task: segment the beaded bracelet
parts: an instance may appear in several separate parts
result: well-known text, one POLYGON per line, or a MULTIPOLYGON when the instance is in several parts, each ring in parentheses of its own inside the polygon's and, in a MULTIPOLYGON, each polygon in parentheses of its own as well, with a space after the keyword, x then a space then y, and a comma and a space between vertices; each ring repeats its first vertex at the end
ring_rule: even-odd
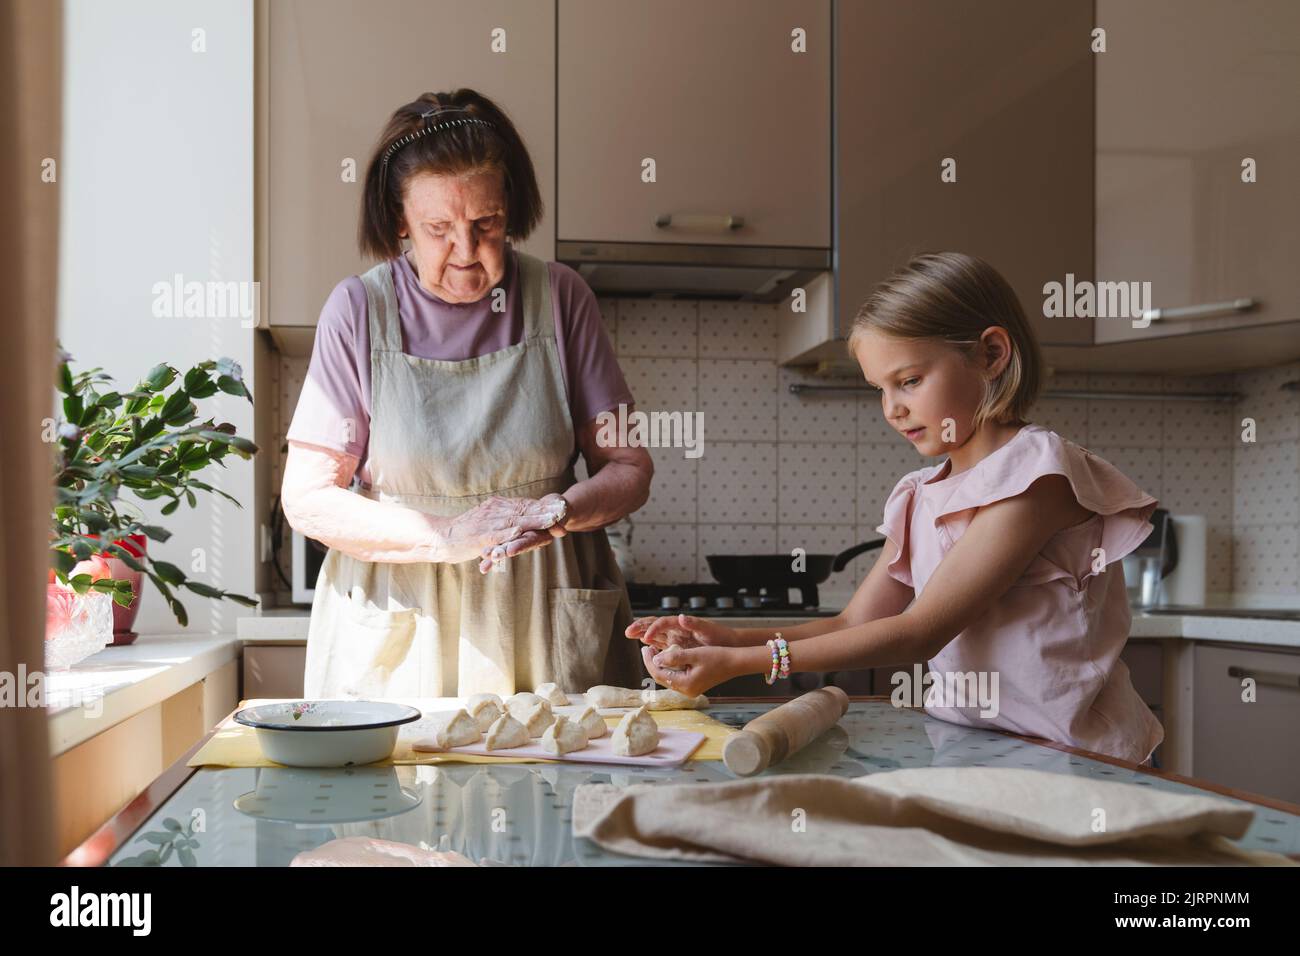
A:
POLYGON ((783 678, 789 678, 791 673, 791 667, 788 643, 777 630, 773 639, 766 642, 772 656, 772 667, 765 680, 768 685, 773 684, 778 675, 783 678))
POLYGON ((780 677, 789 679, 791 673, 791 661, 788 642, 780 635, 780 632, 776 632, 775 638, 780 654, 780 677))

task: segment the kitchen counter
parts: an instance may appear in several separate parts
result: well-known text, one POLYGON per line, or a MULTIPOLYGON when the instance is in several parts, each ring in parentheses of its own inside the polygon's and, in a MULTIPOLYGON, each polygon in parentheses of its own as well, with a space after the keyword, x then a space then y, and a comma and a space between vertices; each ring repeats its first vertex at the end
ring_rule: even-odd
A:
MULTIPOLYGON (((68 859, 72 863, 120 865, 141 852, 160 847, 147 836, 168 837, 167 818, 186 823, 201 809, 206 818, 205 832, 195 833, 194 863, 199 866, 287 866, 297 853, 345 836, 368 836, 440 850, 454 850, 487 865, 675 865, 612 854, 572 834, 572 797, 577 786, 586 782, 672 784, 719 782, 736 779, 720 761, 690 761, 679 770, 556 763, 514 764, 375 765, 327 770, 185 767, 186 755, 151 788, 145 801, 118 815, 68 859), (506 831, 496 833, 491 824, 496 808, 506 809, 506 831)), ((1021 767, 1074 776, 1129 782, 1172 792, 1222 792, 1222 788, 994 731, 961 727, 928 717, 920 710, 894 708, 886 700, 857 698, 839 724, 767 775, 816 772, 848 777, 912 767, 937 766, 1021 767)), ((1300 860, 1300 808, 1244 794, 1223 797, 1252 807, 1257 815, 1239 846, 1283 853, 1300 860)), ((707 713, 737 728, 779 702, 717 701, 707 713)), ((180 865, 175 855, 164 865, 180 865)))
POLYGON ((51 756, 58 755, 187 688, 240 656, 240 642, 234 634, 207 634, 192 632, 142 635, 131 645, 105 648, 65 671, 51 671, 45 674, 46 706, 49 717, 51 756))

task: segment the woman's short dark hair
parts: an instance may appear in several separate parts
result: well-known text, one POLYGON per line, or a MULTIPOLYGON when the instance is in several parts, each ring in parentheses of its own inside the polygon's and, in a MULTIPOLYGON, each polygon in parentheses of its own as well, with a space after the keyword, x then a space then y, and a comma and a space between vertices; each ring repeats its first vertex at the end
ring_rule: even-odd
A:
POLYGON ((477 171, 499 169, 504 173, 508 238, 516 242, 525 239, 539 223, 544 209, 530 154, 510 119, 494 102, 472 89, 462 88, 452 92, 425 93, 394 112, 382 132, 367 165, 358 237, 361 253, 379 259, 394 258, 402 253, 399 230, 403 223, 403 194, 410 177, 423 173, 458 175, 477 171), (493 129, 474 123, 450 126, 414 139, 391 155, 386 173, 382 169, 382 156, 397 139, 425 128, 423 113, 441 106, 463 107, 470 116, 491 122, 493 129))

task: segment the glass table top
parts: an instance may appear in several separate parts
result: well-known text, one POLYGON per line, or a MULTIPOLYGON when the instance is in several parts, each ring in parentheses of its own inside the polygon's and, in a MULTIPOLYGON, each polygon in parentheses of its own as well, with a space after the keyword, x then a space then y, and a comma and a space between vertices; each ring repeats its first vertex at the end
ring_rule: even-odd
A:
MULTIPOLYGON (((689 761, 677 770, 589 764, 500 764, 384 765, 331 769, 269 768, 200 768, 112 855, 108 865, 129 865, 152 850, 165 866, 287 866, 298 853, 342 837, 363 836, 405 843, 428 850, 453 850, 482 865, 678 865, 609 853, 572 833, 572 797, 579 784, 594 783, 665 785, 738 779, 719 761, 689 761)), ((766 774, 821 773, 852 777, 910 767, 939 766, 1017 767, 1135 784, 1173 792, 1207 794, 1198 788, 990 732, 940 721, 917 710, 897 709, 887 701, 854 701, 838 725, 766 774)), ((1255 810, 1255 820, 1237 845, 1287 854, 1300 854, 1300 816, 1212 794, 1255 810)), ((780 702, 715 703, 707 713, 737 729, 780 702)))

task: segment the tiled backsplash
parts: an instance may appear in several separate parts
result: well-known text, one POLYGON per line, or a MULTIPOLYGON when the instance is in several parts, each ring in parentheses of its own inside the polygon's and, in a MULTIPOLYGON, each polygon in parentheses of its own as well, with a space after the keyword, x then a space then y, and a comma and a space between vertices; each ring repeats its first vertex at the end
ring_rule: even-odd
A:
MULTIPOLYGON (((884 422, 875 394, 791 394, 790 382, 825 383, 803 372, 779 368, 775 363, 777 323, 785 311, 779 304, 600 299, 602 314, 639 410, 704 413, 703 456, 687 459, 682 448, 651 448, 657 470, 649 503, 632 517, 636 580, 657 582, 710 581, 706 555, 782 552, 834 553, 876 537, 884 501, 902 474, 940 459, 923 459, 884 422)), ((1059 374, 1047 388, 1141 392, 1238 391, 1244 396, 1236 405, 1179 402, 1043 399, 1030 417, 1111 461, 1174 513, 1205 514, 1209 523, 1208 591, 1294 596, 1300 589, 1300 393, 1278 389, 1282 383, 1300 378, 1300 363, 1239 374, 1195 377, 1059 374), (1250 416, 1257 423, 1257 442, 1241 442, 1241 421, 1250 416)), ((281 436, 295 407, 308 360, 285 358, 280 371, 281 436)), ((869 551, 821 587, 826 602, 846 599, 875 558, 869 551)))
MULTIPOLYGON (((664 582, 711 579, 705 558, 710 553, 834 552, 875 537, 885 499, 903 473, 939 460, 922 458, 884 422, 876 395, 789 393, 791 381, 823 382, 806 373, 776 367, 777 323, 785 312, 782 305, 601 299, 601 309, 639 410, 704 412, 704 454, 698 460, 685 458, 682 449, 652 448, 657 472, 650 503, 633 517, 637 579, 664 582)), ((1236 404, 1068 399, 1042 399, 1030 417, 1113 462, 1174 513, 1206 514, 1209 526, 1208 591, 1297 595, 1300 575, 1300 394, 1278 389, 1283 382, 1300 378, 1300 364, 1239 374, 1191 377, 1141 375, 1059 374, 1046 387, 1061 390, 1154 392, 1239 391, 1244 397, 1236 404), (1257 442, 1241 442, 1241 419, 1250 416, 1257 422, 1257 442)), ((875 558, 868 552, 823 586, 823 594, 839 599, 851 592, 875 558)))

